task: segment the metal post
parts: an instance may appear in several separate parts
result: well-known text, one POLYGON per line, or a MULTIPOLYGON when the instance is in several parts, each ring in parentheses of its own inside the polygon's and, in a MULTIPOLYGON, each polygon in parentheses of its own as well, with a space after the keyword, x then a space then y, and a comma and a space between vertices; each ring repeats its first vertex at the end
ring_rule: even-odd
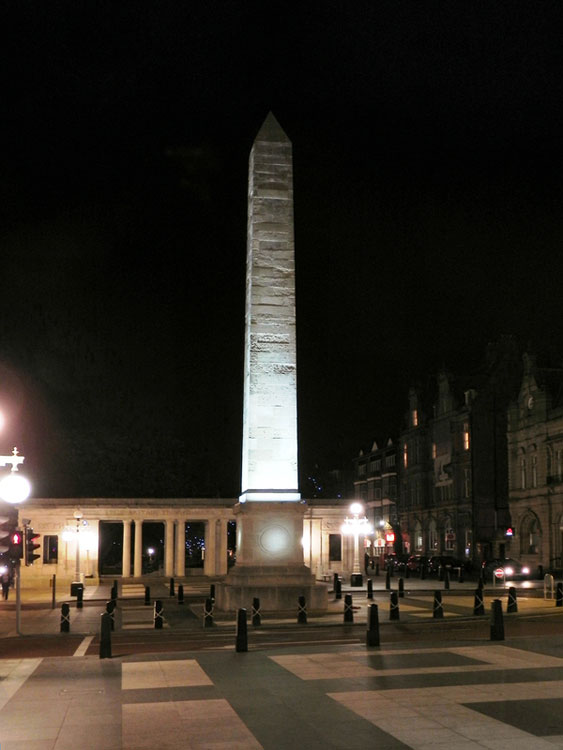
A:
POLYGON ((56 605, 56 574, 53 574, 52 579, 52 609, 54 609, 56 605))
POLYGON ((237 615, 236 638, 236 652, 248 652, 247 624, 246 617, 246 609, 240 608, 237 615))
POLYGON ((18 635, 22 635, 21 630, 21 583, 20 579, 21 569, 21 563, 17 559, 15 571, 16 579, 16 632, 18 635))
POLYGON ((368 628, 366 634, 366 647, 376 647, 380 645, 378 610, 378 604, 373 604, 368 606, 368 628))

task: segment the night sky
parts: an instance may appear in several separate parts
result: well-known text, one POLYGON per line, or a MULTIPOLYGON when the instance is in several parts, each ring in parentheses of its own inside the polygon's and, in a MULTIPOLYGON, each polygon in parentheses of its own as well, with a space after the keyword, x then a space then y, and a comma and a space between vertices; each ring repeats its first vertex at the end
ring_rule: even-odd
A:
POLYGON ((347 468, 359 449, 400 431, 411 382, 428 383, 443 365, 460 374, 478 371, 488 342, 510 332, 522 346, 561 364, 563 353, 561 285, 563 225, 563 83, 562 6, 559 1, 375 2, 133 2, 4 1, 0 12, 1 86, 0 238, 3 275, 0 324, 0 405, 8 417, 1 444, 3 453, 20 446, 37 496, 236 496, 240 490, 247 163, 252 141, 270 109, 293 142, 294 162, 300 460, 302 494, 311 494, 307 476, 325 477, 328 468, 347 468))

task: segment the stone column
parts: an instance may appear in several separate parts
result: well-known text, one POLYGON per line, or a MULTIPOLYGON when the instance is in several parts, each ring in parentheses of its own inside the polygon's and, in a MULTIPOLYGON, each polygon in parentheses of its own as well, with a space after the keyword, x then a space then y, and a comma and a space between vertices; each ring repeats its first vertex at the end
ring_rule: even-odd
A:
POLYGON ((122 578, 128 578, 131 574, 131 520, 123 520, 123 534, 122 557, 122 578))
POLYGON ((135 529, 134 552, 134 577, 139 579, 142 575, 142 527, 143 521, 141 520, 135 519, 135 529))
POLYGON ((204 571, 204 575, 211 576, 216 576, 216 562, 215 558, 216 554, 216 520, 213 518, 206 521, 205 526, 205 548, 204 571))
POLYGON ((185 576, 185 520, 181 519, 176 522, 176 561, 175 570, 176 576, 181 578, 185 576))
POLYGON ((228 569, 227 556, 227 547, 228 543, 227 530, 227 519, 218 519, 216 522, 216 575, 225 575, 228 569))
POLYGON ((173 565, 174 559, 174 547, 173 543, 174 531, 174 521, 170 519, 165 519, 165 568, 164 573, 166 577, 172 577, 174 574, 174 569, 173 565))

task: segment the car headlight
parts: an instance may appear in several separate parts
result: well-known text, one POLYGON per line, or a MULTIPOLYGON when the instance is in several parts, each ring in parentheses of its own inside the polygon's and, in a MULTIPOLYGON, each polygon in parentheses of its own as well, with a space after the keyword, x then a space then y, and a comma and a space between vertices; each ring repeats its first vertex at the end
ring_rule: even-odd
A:
POLYGON ((523 566, 525 567, 522 567, 522 574, 527 575, 531 572, 527 566, 523 566))
POLYGON ((512 567, 509 566, 504 569, 505 571, 505 575, 509 575, 507 576, 513 575, 514 571, 512 567))

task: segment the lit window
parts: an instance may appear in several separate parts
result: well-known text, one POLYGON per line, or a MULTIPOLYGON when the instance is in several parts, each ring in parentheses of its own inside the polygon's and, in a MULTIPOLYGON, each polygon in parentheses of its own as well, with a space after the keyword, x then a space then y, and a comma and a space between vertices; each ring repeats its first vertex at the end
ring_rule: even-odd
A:
POLYGON ((432 446, 432 459, 436 459, 437 455, 437 447, 436 443, 433 443, 432 446))
POLYGON ((465 451, 468 451, 470 447, 469 424, 468 423, 464 423, 463 430, 463 447, 465 451))
POLYGON ((411 423, 414 427, 418 426, 418 413, 416 409, 413 409, 411 413, 411 423))
POLYGON ((407 443, 404 443, 403 448, 403 462, 405 469, 408 465, 408 447, 407 443))

